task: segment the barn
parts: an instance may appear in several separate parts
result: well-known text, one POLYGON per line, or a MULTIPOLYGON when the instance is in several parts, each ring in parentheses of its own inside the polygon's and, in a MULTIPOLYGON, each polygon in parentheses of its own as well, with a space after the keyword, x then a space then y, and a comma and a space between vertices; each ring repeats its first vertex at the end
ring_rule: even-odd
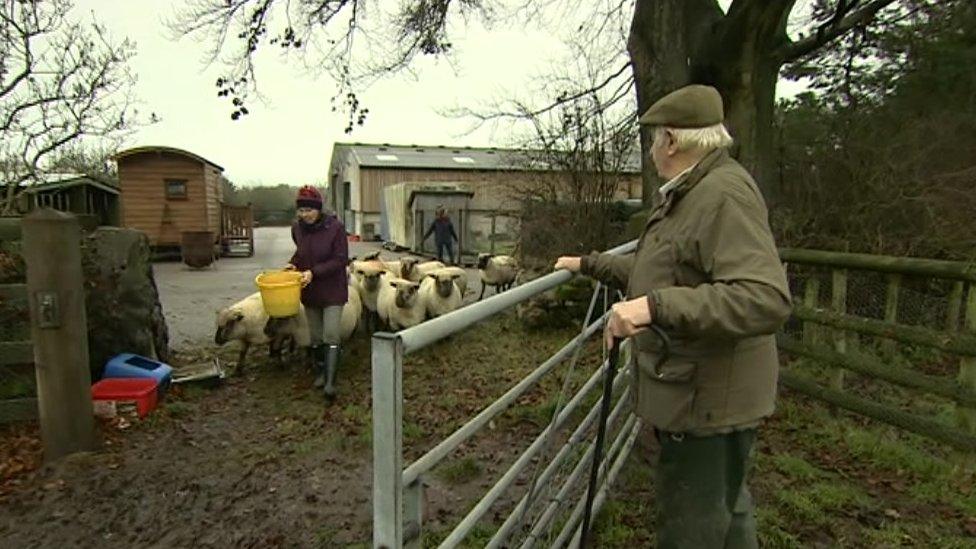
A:
POLYGON ((157 248, 179 247, 184 232, 212 232, 213 243, 217 245, 221 232, 221 222, 223 167, 194 153, 177 148, 160 146, 144 146, 121 151, 116 154, 121 200, 121 226, 142 231, 148 235, 151 245, 157 248))
MULTIPOLYGON (((504 240, 514 229, 513 221, 520 205, 511 198, 511 185, 533 181, 545 170, 526 161, 529 156, 526 151, 508 149, 355 143, 336 143, 333 148, 329 169, 328 200, 350 233, 360 235, 365 239, 380 237, 386 223, 384 217, 384 190, 392 186, 407 183, 426 184, 432 192, 451 190, 471 193, 464 219, 466 235, 460 235, 469 245, 469 251, 488 251, 497 240, 504 240)), ((639 159, 633 159, 622 174, 617 195, 619 199, 641 198, 641 189, 639 159)))

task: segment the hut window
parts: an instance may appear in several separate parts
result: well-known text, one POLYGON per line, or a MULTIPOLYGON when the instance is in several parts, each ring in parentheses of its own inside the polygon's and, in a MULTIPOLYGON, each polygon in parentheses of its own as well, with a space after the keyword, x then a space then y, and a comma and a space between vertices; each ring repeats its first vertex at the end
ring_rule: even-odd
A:
POLYGON ((397 156, 393 154, 378 154, 374 156, 377 158, 375 159, 382 161, 394 161, 394 162, 398 160, 397 156))
POLYGON ((462 164, 471 164, 475 162, 473 158, 472 157, 462 156, 456 156, 454 157, 453 158, 454 162, 462 164))
POLYGON ((187 199, 187 180, 166 179, 165 182, 165 187, 166 199, 187 199))

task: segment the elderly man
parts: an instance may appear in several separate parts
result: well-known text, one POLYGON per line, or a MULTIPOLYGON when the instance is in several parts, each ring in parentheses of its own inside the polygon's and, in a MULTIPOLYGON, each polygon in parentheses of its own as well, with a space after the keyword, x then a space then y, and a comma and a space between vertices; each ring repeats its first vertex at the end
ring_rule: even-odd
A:
POLYGON ((784 270, 769 228, 767 207, 751 175, 725 151, 733 142, 724 126, 722 99, 713 87, 694 85, 679 89, 657 101, 639 120, 653 127, 652 161, 664 180, 634 255, 616 256, 595 253, 585 257, 560 257, 555 267, 589 275, 627 290, 628 300, 614 305, 606 330, 607 339, 633 337, 635 345, 636 411, 654 430, 661 447, 657 465, 657 538, 661 547, 706 548, 757 547, 752 500, 745 479, 759 422, 774 411, 778 366, 774 334, 791 313, 791 299, 784 270), (653 366, 661 345, 647 327, 652 323, 664 329, 671 337, 671 357, 657 369, 653 366))

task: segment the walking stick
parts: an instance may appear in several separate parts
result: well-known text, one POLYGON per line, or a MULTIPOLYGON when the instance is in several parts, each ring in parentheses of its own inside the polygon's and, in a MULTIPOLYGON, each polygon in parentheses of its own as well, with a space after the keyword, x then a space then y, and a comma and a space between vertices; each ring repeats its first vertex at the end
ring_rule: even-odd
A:
MULTIPOLYGON (((603 397, 601 404, 600 422, 597 429, 596 443, 587 492, 579 545, 579 549, 585 549, 598 476, 611 406, 613 383, 618 366, 619 356, 619 349, 622 343, 622 338, 614 338, 612 347, 610 348, 606 374, 605 373, 603 397)), ((670 340, 666 333, 658 326, 652 325, 650 328, 660 340, 662 345, 659 357, 654 367, 655 372, 668 359, 670 348, 670 340)))

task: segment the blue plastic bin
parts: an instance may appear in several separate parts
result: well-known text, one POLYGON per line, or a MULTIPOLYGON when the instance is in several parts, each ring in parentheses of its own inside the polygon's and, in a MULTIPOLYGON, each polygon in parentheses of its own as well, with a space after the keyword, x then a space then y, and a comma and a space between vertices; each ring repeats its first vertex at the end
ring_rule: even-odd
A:
POLYGON ((154 378, 158 384, 157 392, 160 399, 164 395, 170 384, 172 375, 172 368, 168 365, 146 357, 129 353, 123 353, 112 358, 107 362, 102 378, 154 378))

